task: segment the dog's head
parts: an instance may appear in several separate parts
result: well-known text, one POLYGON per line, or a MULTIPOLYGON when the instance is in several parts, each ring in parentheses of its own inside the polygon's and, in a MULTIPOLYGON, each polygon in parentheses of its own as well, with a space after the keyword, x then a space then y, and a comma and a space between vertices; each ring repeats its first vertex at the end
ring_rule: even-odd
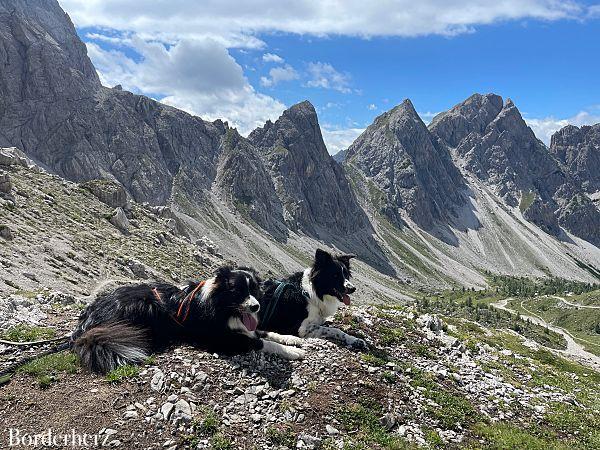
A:
POLYGON ((350 267, 350 260, 356 256, 349 254, 334 256, 323 250, 317 248, 313 266, 310 273, 310 279, 313 289, 319 298, 323 300, 328 296, 333 297, 347 305, 351 304, 349 294, 352 294, 356 289, 350 281, 351 274, 350 267))
POLYGON ((243 267, 235 269, 228 267, 221 267, 215 272, 215 277, 207 282, 205 288, 206 292, 205 295, 210 296, 213 307, 224 313, 230 323, 234 322, 241 325, 251 332, 256 330, 258 323, 258 313, 260 306, 258 299, 260 295, 260 280, 257 273, 254 269, 243 267))

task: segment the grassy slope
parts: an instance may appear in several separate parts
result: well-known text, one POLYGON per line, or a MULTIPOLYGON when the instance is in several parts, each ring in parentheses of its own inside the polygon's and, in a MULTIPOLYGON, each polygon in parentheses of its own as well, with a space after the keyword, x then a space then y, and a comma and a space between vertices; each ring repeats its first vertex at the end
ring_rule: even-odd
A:
MULTIPOLYGON (((566 330, 588 351, 600 356, 600 333, 597 332, 597 325, 600 324, 600 309, 581 309, 567 305, 558 299, 551 297, 540 296, 540 297, 517 298, 510 301, 509 306, 514 309, 528 315, 534 314, 551 324, 562 328, 566 330)), ((582 296, 572 297, 566 297, 567 300, 573 303, 580 303, 583 298, 591 299, 596 297, 584 293, 582 296)), ((598 296, 598 291, 594 294, 598 296)))

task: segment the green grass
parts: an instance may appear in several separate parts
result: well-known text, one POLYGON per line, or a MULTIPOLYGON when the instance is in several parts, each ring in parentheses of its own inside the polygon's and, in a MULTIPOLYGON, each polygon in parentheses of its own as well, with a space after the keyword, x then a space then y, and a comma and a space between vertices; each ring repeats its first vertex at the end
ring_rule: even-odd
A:
POLYGON ((106 376, 107 381, 114 383, 118 383, 130 378, 138 376, 140 372, 139 366, 127 364, 119 367, 108 373, 106 376))
POLYGON ((476 448, 483 448, 493 450, 555 450, 568 448, 555 440, 537 436, 528 431, 523 427, 512 424, 502 423, 489 424, 479 423, 474 427, 474 434, 485 440, 485 445, 476 448))
POLYGON ((425 296, 418 300, 417 304, 419 311, 443 315, 445 318, 464 319, 476 322, 489 329, 509 329, 544 346, 556 349, 566 349, 566 341, 562 335, 541 326, 522 319, 519 315, 509 313, 489 305, 503 297, 492 290, 471 291, 467 290, 453 290, 429 297, 425 296))
POLYGON ((49 387, 56 380, 58 375, 62 373, 72 374, 77 372, 79 367, 79 362, 77 356, 70 352, 61 352, 44 356, 31 361, 20 368, 18 372, 30 375, 34 377, 38 380, 40 387, 45 388, 49 387))
POLYGON ((271 426, 266 429, 266 435, 269 442, 275 446, 284 446, 290 448, 294 448, 296 443, 296 436, 292 429, 288 427, 283 427, 279 428, 271 426))
POLYGON ((347 432, 352 432, 353 441, 348 448, 375 448, 378 446, 388 449, 400 449, 409 448, 405 440, 398 436, 388 432, 381 424, 380 419, 383 412, 382 406, 370 399, 362 398, 359 402, 341 407, 336 413, 337 418, 347 432))
POLYGON ((203 416, 202 420, 194 419, 191 424, 191 433, 184 436, 183 441, 185 445, 185 448, 195 448, 198 444, 201 437, 209 437, 217 435, 220 425, 220 421, 216 414, 211 410, 206 407, 203 411, 203 416))
POLYGON ((217 433, 220 425, 220 421, 216 414, 212 411, 207 411, 204 416, 202 420, 197 427, 197 431, 203 435, 207 436, 211 436, 217 433))
POLYGON ((384 326, 379 328, 379 339, 381 344, 385 346, 389 346, 400 343, 406 339, 406 334, 403 329, 384 326))
POLYGON ((422 387, 426 389, 422 394, 434 402, 439 406, 427 406, 427 411, 429 415, 437 420, 444 429, 460 429, 460 427, 468 427, 481 419, 480 415, 463 395, 459 395, 450 391, 448 387, 439 385, 434 379, 432 375, 416 368, 412 368, 411 373, 411 384, 416 387, 422 387))
POLYGON ((1 335, 1 338, 7 340, 15 342, 26 342, 49 339, 56 337, 56 332, 53 328, 34 326, 24 324, 20 324, 10 328, 1 335))
POLYGON ((530 191, 526 193, 522 192, 521 198, 519 206, 520 211, 523 212, 527 210, 532 204, 535 200, 536 196, 536 193, 530 191))
MULTIPOLYGON (((537 315, 547 322, 551 324, 567 330, 588 351, 600 356, 600 309, 580 308, 569 306, 556 298, 548 297, 533 297, 535 298, 515 299, 509 303, 510 307, 527 315, 537 315)), ((572 303, 580 303, 569 296, 566 300, 572 303)))
POLYGON ((221 434, 215 434, 210 440, 210 445, 213 450, 233 450, 235 447, 231 440, 225 436, 221 434))

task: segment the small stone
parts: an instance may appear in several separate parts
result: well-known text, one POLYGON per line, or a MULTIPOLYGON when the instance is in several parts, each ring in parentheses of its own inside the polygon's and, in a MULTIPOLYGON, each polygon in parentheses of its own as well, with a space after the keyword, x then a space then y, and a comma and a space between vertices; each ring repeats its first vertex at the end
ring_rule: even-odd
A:
POLYGON ((305 448, 312 449, 317 448, 321 445, 322 441, 320 438, 305 433, 301 433, 298 437, 297 448, 305 448))
POLYGON ((138 418, 138 414, 137 411, 126 411, 123 417, 126 419, 133 419, 138 418))
POLYGON ((165 402, 161 407, 160 411, 164 419, 167 420, 169 419, 174 408, 174 404, 170 402, 165 402))
POLYGON ((165 381, 165 375, 161 370, 157 370, 159 371, 156 371, 151 380, 151 389, 155 391, 160 392, 163 390, 165 381))
POLYGON ((338 430, 332 426, 328 424, 327 426, 326 424, 326 430, 328 434, 333 435, 337 435, 340 433, 339 430, 338 430))
POLYGON ((389 431, 390 430, 395 426, 396 422, 396 418, 393 414, 389 413, 387 413, 382 417, 381 422, 384 427, 389 431))
POLYGON ((174 407, 174 411, 172 414, 172 419, 177 420, 175 419, 180 419, 186 421, 191 420, 192 416, 192 410, 190 405, 186 400, 180 399, 182 400, 178 400, 174 407))

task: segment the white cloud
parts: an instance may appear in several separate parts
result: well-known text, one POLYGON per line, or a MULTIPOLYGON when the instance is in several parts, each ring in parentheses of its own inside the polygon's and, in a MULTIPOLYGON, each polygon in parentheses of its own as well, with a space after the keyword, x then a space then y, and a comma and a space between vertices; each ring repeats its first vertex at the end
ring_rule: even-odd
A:
POLYGON ((372 111, 377 109, 377 106, 374 104, 372 103, 367 106, 368 111, 369 110, 372 111))
POLYGON ((600 115, 591 113, 587 111, 581 111, 577 114, 569 118, 562 119, 558 119, 552 116, 544 118, 524 118, 529 127, 531 127, 537 137, 549 146, 552 134, 569 124, 577 126, 588 125, 592 125, 600 122, 600 115))
POLYGON ((600 17, 600 4, 598 5, 594 5, 589 7, 588 12, 588 17, 591 18, 596 18, 600 17))
POLYGON ((323 124, 321 128, 324 141, 330 154, 333 155, 339 152, 339 151, 347 149, 364 130, 364 128, 353 128, 339 129, 327 124, 323 124))
POLYGON ((285 81, 289 81, 294 80, 299 78, 299 76, 295 69, 291 66, 286 64, 285 66, 277 67, 270 69, 269 73, 269 77, 261 77, 260 81, 262 86, 269 87, 274 86, 280 82, 285 81))
POLYGON ((244 134, 261 125, 268 119, 276 119, 285 107, 281 102, 266 95, 256 92, 244 76, 242 69, 222 44, 211 39, 193 40, 183 40, 167 48, 162 43, 145 41, 134 36, 131 40, 131 46, 141 57, 140 61, 134 60, 121 51, 116 50, 106 51, 96 44, 87 43, 89 54, 99 73, 103 83, 110 86, 121 83, 125 89, 160 98, 162 102, 180 108, 209 120, 220 118, 228 121, 244 134))
POLYGON ((537 138, 542 140, 546 145, 550 145, 550 139, 552 135, 562 128, 568 125, 574 125, 578 127, 585 125, 593 125, 600 122, 600 114, 595 114, 588 111, 580 111, 575 115, 566 119, 558 119, 551 116, 540 119, 528 118, 524 118, 535 134, 537 138))
POLYGON ((316 62, 312 62, 308 64, 308 72, 310 76, 310 80, 305 84, 309 87, 315 87, 336 90, 343 93, 349 93, 352 91, 349 87, 349 75, 338 72, 330 63, 316 62))
POLYGON ((276 31, 317 35, 347 35, 364 37, 389 36, 454 35, 473 31, 474 27, 505 21, 534 19, 548 21, 589 17, 597 13, 597 6, 589 8, 574 0, 420 0, 391 0, 369 3, 367 9, 363 0, 298 0, 293 2, 269 0, 250 0, 242 2, 235 0, 200 2, 196 0, 70 0, 59 0, 78 27, 94 26, 133 31, 145 38, 160 39, 166 41, 211 36, 228 46, 237 46, 259 48, 265 45, 256 35, 260 33, 276 31))
POLYGON ((278 55, 270 53, 266 53, 262 55, 262 60, 265 62, 284 63, 284 59, 278 55))

